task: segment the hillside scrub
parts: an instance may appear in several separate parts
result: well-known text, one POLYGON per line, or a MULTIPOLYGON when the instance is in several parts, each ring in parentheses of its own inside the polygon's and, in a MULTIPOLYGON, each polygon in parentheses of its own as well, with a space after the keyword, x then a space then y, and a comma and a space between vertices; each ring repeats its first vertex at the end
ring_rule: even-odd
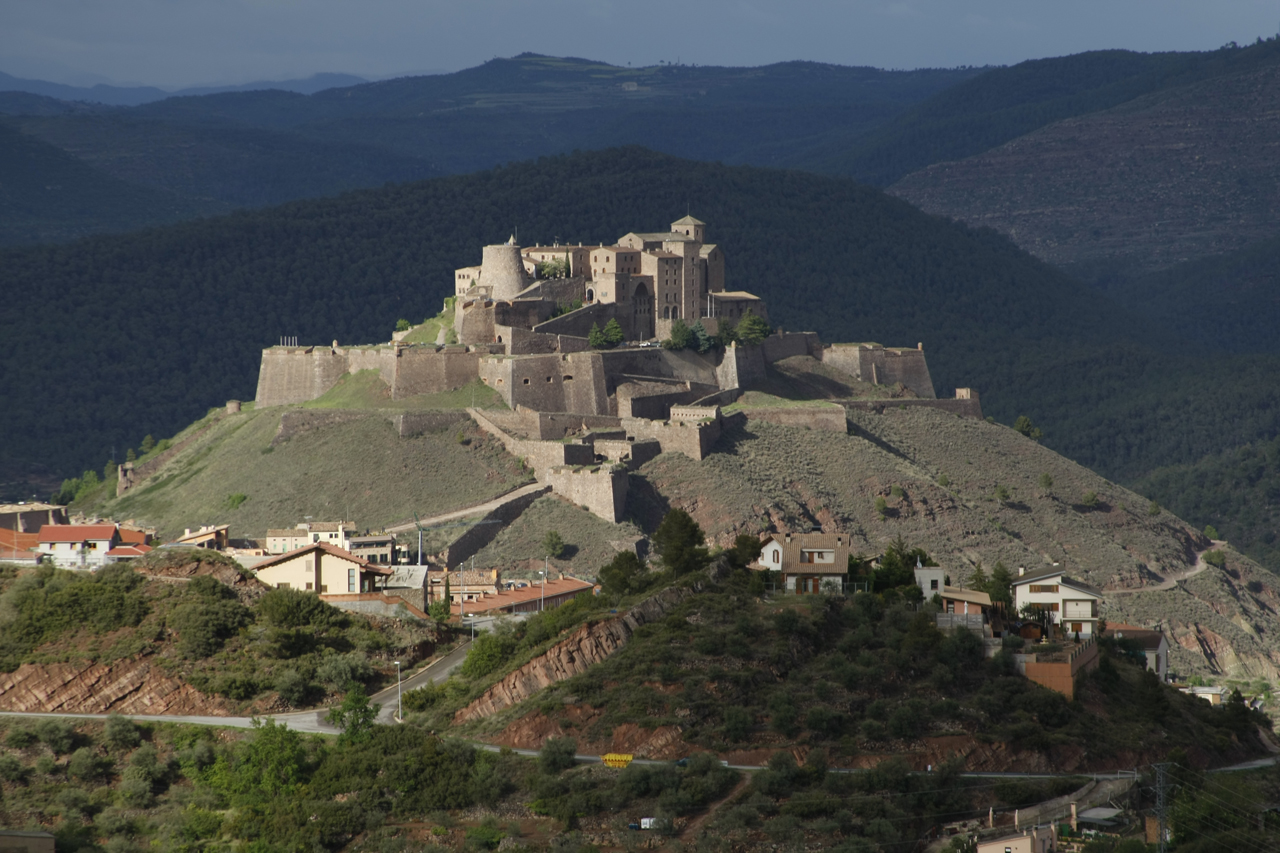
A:
MULTIPOLYGON (((392 657, 407 659, 410 647, 430 646, 435 634, 429 626, 346 613, 320 600, 316 595, 294 590, 231 587, 209 574, 199 574, 182 583, 149 579, 120 563, 91 574, 44 567, 14 574, 0 598, 0 661, 7 672, 24 663, 63 661, 111 663, 134 657, 150 659, 164 673, 175 676, 203 692, 239 703, 283 702, 297 707, 346 690, 352 682, 377 686, 393 675, 392 657)), ((220 568, 220 555, 194 555, 220 568)))

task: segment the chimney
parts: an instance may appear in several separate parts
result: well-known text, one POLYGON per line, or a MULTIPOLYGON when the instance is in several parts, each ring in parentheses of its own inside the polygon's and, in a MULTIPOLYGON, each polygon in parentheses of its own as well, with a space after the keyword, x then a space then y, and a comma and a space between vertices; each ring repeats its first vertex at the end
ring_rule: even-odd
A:
POLYGON ((191 529, 189 528, 185 528, 184 532, 184 536, 190 536, 191 534, 191 529))
POLYGON ((1025 575, 1025 567, 1019 567, 1018 574, 1019 578, 1025 575))
POLYGON ((1078 826, 1077 803, 1073 802, 1071 804, 1071 818, 1070 823, 1073 833, 1078 832, 1078 826))

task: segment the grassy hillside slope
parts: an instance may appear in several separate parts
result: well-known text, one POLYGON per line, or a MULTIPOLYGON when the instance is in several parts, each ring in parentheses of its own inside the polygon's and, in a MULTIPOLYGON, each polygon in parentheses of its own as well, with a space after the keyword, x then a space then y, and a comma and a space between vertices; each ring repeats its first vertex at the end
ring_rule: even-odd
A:
POLYGON ((282 408, 217 415, 175 436, 175 442, 193 436, 192 441, 140 486, 116 500, 113 487, 104 494, 94 494, 74 506, 121 519, 130 518, 155 526, 168 539, 188 528, 215 522, 232 524, 233 536, 262 537, 268 528, 291 527, 309 516, 320 520, 345 518, 366 529, 411 520, 413 511, 424 517, 481 503, 527 480, 517 460, 506 455, 501 445, 477 430, 461 411, 453 425, 410 438, 399 438, 386 413, 371 411, 316 412, 317 416, 287 432, 281 431, 282 408))
POLYGON ((689 510, 714 542, 727 546, 738 533, 814 529, 849 532, 854 550, 869 557, 881 554, 898 537, 929 552, 959 584, 980 564, 988 574, 996 563, 1033 570, 1058 563, 1072 575, 1109 592, 1103 615, 1107 620, 1161 625, 1173 643, 1172 666, 1184 672, 1212 669, 1275 678, 1273 614, 1280 601, 1280 581, 1250 559, 1227 548, 1225 569, 1207 565, 1199 556, 1213 546, 1202 533, 1144 497, 1108 481, 1006 427, 921 409, 889 408, 880 414, 850 411, 851 433, 845 436, 754 421, 727 433, 714 454, 698 463, 675 453, 664 455, 643 466, 628 509, 642 526, 651 530, 669 506, 689 510), (887 502, 883 518, 876 509, 877 497, 887 502))

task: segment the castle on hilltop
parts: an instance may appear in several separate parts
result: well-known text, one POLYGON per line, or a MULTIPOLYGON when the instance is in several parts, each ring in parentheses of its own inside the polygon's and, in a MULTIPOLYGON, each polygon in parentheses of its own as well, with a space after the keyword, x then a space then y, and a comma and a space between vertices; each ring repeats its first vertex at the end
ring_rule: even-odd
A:
MULTIPOLYGON (((767 321, 765 302, 751 293, 725 290, 725 263, 723 250, 705 240, 706 224, 689 215, 672 223, 670 232, 629 232, 613 245, 562 245, 519 247, 513 238, 505 244, 484 246, 481 265, 455 269, 455 330, 460 344, 511 343, 514 335, 523 342, 517 349, 528 351, 536 339, 528 334, 585 337, 593 324, 602 327, 610 320, 617 320, 628 340, 638 341, 668 338, 674 321, 701 322, 710 334, 717 334, 724 323, 734 325, 749 312, 767 321), (562 314, 564 307, 577 306, 562 314)), ((541 340, 541 351, 563 350, 565 341, 541 340)))

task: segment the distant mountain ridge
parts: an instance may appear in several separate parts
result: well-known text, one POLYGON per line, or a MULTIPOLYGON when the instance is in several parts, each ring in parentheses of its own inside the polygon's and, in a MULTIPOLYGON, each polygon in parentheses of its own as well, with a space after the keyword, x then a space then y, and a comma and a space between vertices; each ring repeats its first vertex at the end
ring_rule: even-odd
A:
POLYGON ((151 86, 122 86, 99 84, 89 87, 68 85, 41 80, 21 78, 0 71, 0 91, 26 92, 67 101, 86 101, 111 106, 135 106, 171 97, 194 96, 218 93, 275 89, 310 94, 329 88, 358 85, 367 82, 366 78, 344 73, 317 73, 304 78, 253 82, 233 85, 188 87, 176 90, 166 90, 151 86))

